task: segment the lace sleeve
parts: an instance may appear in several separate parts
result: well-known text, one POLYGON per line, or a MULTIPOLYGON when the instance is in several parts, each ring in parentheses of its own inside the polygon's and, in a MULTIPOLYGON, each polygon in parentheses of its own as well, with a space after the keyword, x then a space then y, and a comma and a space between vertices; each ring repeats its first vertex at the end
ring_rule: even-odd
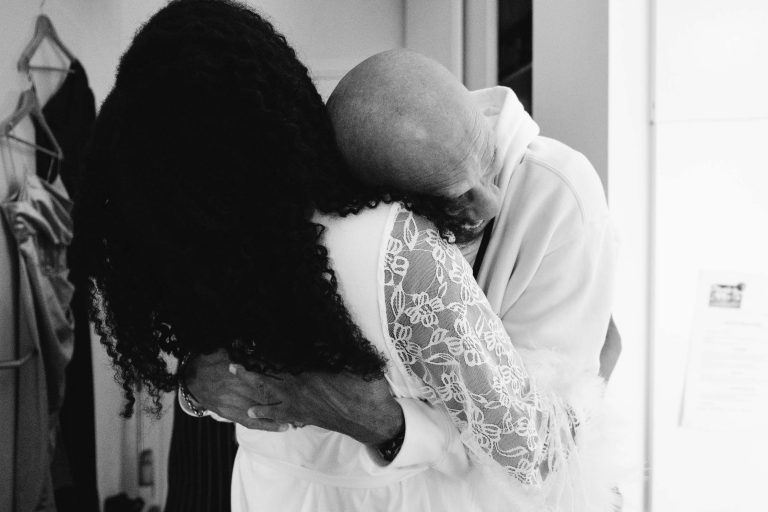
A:
POLYGON ((499 465, 509 475, 526 486, 538 486, 566 460, 573 447, 577 420, 573 409, 556 393, 540 389, 529 375, 522 358, 511 342, 473 277, 471 269, 457 248, 446 243, 429 223, 400 208, 386 248, 384 271, 387 318, 390 341, 407 374, 418 381, 422 397, 434 405, 447 408, 473 461, 499 465))

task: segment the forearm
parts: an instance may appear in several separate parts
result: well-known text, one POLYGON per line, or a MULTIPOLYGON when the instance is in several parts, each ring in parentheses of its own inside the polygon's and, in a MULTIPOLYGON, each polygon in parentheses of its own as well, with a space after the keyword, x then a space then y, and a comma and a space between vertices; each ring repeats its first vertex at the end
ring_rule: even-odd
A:
POLYGON ((312 424, 345 434, 370 447, 376 447, 391 440, 405 428, 405 420, 402 408, 396 399, 390 395, 386 399, 374 400, 361 400, 354 398, 345 401, 339 400, 329 401, 330 411, 325 416, 312 424))
MULTIPOLYGON (((390 356, 404 364, 407 378, 418 377, 423 383, 420 396, 446 411, 473 467, 499 476, 499 487, 515 495, 511 501, 555 497, 566 494, 568 489, 579 495, 588 487, 611 491, 593 468, 606 460, 605 453, 590 457, 587 453, 599 453, 600 410, 602 403, 602 381, 597 374, 597 356, 604 339, 610 313, 610 295, 605 282, 596 276, 601 258, 572 258, 574 247, 561 246, 562 252, 549 252, 540 282, 526 287, 524 295, 511 303, 529 302, 518 318, 518 330, 511 337, 471 276, 471 270, 455 248, 448 245, 427 228, 417 231, 420 219, 401 213, 392 230, 394 241, 388 245, 387 262, 400 258, 400 265, 390 270, 391 279, 385 287, 390 356), (588 269, 564 284, 560 270, 571 267, 588 269), (553 310, 556 318, 567 320, 563 326, 552 318, 553 310), (537 494, 535 489, 547 489, 554 492, 537 494), (591 317, 594 308, 604 318, 591 317), (414 244, 412 232, 418 233, 414 244)), ((537 510, 562 508, 537 501, 537 510)), ((605 510, 579 507, 574 510, 605 510)))

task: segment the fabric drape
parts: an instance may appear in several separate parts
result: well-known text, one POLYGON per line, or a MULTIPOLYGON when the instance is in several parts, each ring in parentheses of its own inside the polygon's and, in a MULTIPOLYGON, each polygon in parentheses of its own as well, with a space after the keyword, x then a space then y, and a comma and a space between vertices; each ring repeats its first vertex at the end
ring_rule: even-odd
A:
POLYGON ((230 510, 231 481, 233 465, 237 448, 234 433, 234 424, 221 422, 208 418, 199 418, 190 416, 180 409, 179 402, 175 400, 174 423, 169 459, 168 496, 164 512, 213 512, 230 510))
MULTIPOLYGON (((75 248, 71 247, 68 256, 71 268, 70 279, 75 288, 72 304, 75 329, 73 358, 67 370, 67 389, 60 415, 60 441, 54 461, 54 484, 56 488, 57 504, 60 511, 97 512, 99 507, 96 479, 96 458, 93 377, 90 332, 87 311, 88 301, 86 280, 77 273, 75 248)), ((80 62, 75 60, 70 63, 69 72, 60 86, 43 106, 43 116, 64 153, 64 159, 60 162, 53 161, 51 156, 38 151, 36 158, 37 176, 49 176, 50 181, 60 177, 70 197, 75 200, 78 192, 76 188, 86 146, 96 116, 95 101, 85 71, 80 62)), ((43 147, 53 146, 46 133, 35 121, 36 144, 43 147)))
POLYGON ((60 181, 50 184, 33 175, 12 176, 10 197, 0 205, 0 211, 17 245, 19 286, 14 299, 19 306, 15 340, 17 359, 0 363, 0 371, 17 371, 16 428, 14 467, 14 511, 55 510, 50 473, 50 463, 54 448, 55 426, 64 395, 65 369, 72 355, 74 331, 70 307, 73 288, 67 277, 66 252, 72 238, 71 203, 60 181))

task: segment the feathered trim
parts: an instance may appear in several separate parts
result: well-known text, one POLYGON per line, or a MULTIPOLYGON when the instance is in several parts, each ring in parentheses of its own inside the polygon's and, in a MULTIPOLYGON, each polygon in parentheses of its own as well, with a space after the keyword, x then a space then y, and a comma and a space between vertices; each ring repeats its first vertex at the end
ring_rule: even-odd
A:
POLYGON ((612 512, 619 509, 620 497, 615 490, 622 467, 618 447, 618 434, 611 424, 611 416, 606 411, 604 396, 604 381, 599 377, 576 369, 577 364, 554 351, 518 349, 533 386, 543 399, 568 405, 576 421, 575 440, 570 436, 559 449, 568 453, 544 479, 543 484, 536 486, 524 486, 491 465, 483 464, 475 466, 469 476, 479 510, 485 511, 534 512, 612 512))

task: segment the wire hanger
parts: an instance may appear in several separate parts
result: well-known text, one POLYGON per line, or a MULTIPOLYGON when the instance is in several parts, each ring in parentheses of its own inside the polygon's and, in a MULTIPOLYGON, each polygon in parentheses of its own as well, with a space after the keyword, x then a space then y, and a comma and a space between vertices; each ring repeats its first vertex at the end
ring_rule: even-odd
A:
MULTIPOLYGON (((64 160, 64 154, 53 133, 46 121, 45 121, 35 88, 33 86, 21 93, 16 109, 12 114, 4 120, 0 122, 0 138, 7 138, 27 146, 31 147, 60 161, 64 160), (39 124, 48 137, 54 147, 51 149, 46 148, 18 137, 12 133, 15 127, 27 116, 33 117, 39 124)), ((51 176, 50 168, 46 176, 46 180, 51 176)))
POLYGON ((51 20, 44 14, 40 14, 37 18, 33 37, 24 49, 17 65, 18 70, 29 75, 31 71, 35 70, 46 71, 53 71, 72 74, 73 70, 69 69, 47 66, 36 66, 31 64, 31 60, 42 42, 46 39, 50 40, 70 61, 76 60, 75 56, 69 51, 58 36, 51 20))

